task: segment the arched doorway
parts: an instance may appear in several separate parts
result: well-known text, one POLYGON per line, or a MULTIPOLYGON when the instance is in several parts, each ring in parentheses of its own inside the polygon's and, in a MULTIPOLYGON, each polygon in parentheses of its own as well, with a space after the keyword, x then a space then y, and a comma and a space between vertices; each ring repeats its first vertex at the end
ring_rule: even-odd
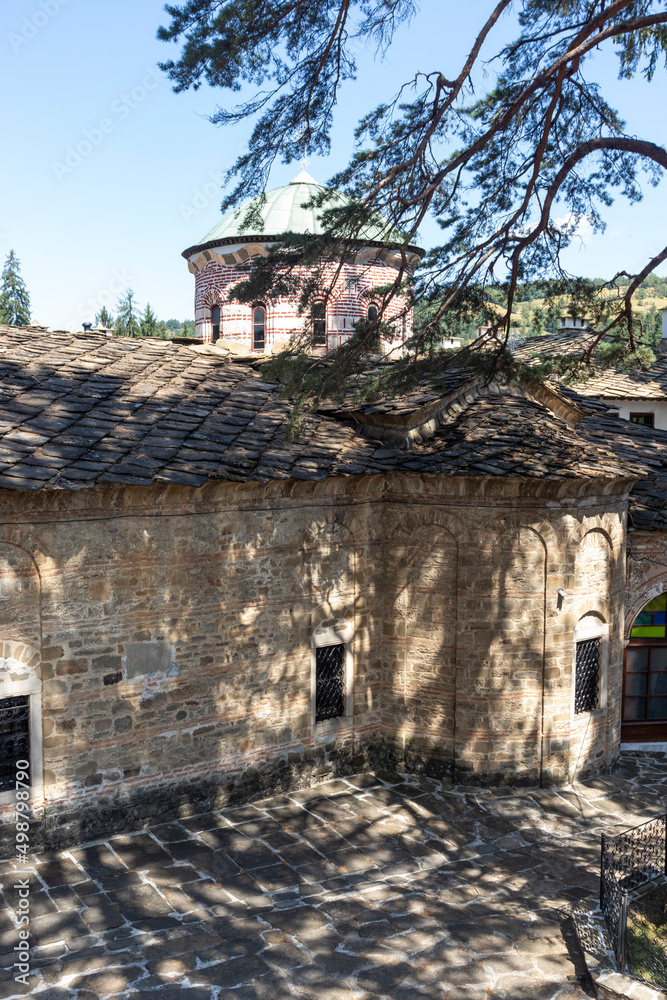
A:
POLYGON ((622 738, 623 742, 650 742, 667 740, 667 592, 650 600, 635 618, 625 653, 624 672, 622 738))

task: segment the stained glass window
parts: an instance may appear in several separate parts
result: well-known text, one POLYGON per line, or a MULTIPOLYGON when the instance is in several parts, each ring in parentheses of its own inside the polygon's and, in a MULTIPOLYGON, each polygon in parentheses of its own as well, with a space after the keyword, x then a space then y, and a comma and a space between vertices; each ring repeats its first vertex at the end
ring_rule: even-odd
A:
POLYGON ((667 638, 667 592, 649 602, 637 616, 631 634, 631 638, 646 638, 663 639, 667 638))

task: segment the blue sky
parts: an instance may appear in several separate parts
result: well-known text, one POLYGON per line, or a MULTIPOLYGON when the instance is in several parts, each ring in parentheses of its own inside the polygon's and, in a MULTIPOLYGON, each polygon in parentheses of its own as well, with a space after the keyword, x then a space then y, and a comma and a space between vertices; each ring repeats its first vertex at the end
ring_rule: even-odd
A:
MULTIPOLYGON (((178 50, 155 40, 157 25, 166 22, 161 0, 5 0, 0 9, 0 30, 3 154, 0 158, 0 258, 15 249, 32 298, 34 320, 56 329, 78 329, 104 303, 112 308, 125 287, 133 287, 142 308, 149 300, 160 318, 193 316, 194 280, 179 254, 210 230, 219 217, 220 175, 243 147, 249 127, 221 130, 206 120, 222 96, 207 88, 176 96, 155 64, 178 50)), ((403 30, 385 62, 375 62, 372 52, 359 52, 359 78, 344 89, 336 118, 333 152, 328 160, 314 159, 308 170, 323 182, 349 159, 354 126, 358 118, 418 71, 437 69, 454 76, 482 15, 493 6, 489 0, 464 5, 450 0, 422 0, 420 17, 403 30)), ((572 271, 590 276, 609 275, 619 267, 638 268, 665 243, 660 223, 667 215, 667 185, 647 189, 644 202, 632 208, 619 199, 607 212, 608 230, 603 236, 586 235, 570 250, 567 263, 572 271)), ((630 131, 664 144, 665 77, 661 73, 653 84, 617 82, 614 57, 605 56, 600 69, 607 97, 628 120, 630 131)), ((279 165, 271 176, 272 187, 289 181, 299 168, 279 165)), ((428 224, 421 235, 425 246, 437 239, 437 229, 428 224)))

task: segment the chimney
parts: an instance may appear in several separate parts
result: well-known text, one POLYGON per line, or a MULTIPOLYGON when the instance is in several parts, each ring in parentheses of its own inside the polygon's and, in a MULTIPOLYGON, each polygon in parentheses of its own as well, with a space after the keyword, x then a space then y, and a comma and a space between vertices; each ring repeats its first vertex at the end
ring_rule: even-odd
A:
POLYGON ((83 322, 85 323, 82 323, 82 328, 85 333, 90 333, 92 329, 92 323, 88 322, 88 323, 83 322))
POLYGON ((575 332, 590 331, 590 325, 588 320, 583 318, 566 315, 560 318, 559 333, 569 335, 575 332))

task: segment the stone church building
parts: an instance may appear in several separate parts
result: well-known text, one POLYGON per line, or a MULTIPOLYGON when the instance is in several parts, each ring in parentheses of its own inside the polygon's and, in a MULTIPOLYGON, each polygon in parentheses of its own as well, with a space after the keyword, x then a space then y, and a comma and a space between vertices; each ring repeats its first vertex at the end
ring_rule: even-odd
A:
MULTIPOLYGON (((230 261, 259 252, 287 226, 300 227, 295 207, 312 181, 299 179, 267 204, 265 232, 242 238, 229 221, 186 254, 197 278, 197 323, 205 339, 246 339, 248 357, 166 341, 0 327, 0 836, 10 843, 17 768, 31 776, 32 847, 70 843, 368 768, 413 771, 460 782, 556 784, 610 768, 624 740, 661 740, 667 737, 667 526, 665 522, 667 432, 618 418, 604 403, 558 387, 485 384, 469 372, 451 372, 444 383, 367 406, 327 403, 309 418, 299 438, 286 441, 288 406, 261 376, 261 354, 292 331, 299 312, 264 310, 263 347, 252 341, 262 303, 236 310, 225 291, 238 276, 230 261)), ((395 266, 393 246, 374 239, 371 233, 325 318, 323 351, 367 313, 366 272, 395 266)))
POLYGON ((330 405, 314 416, 300 439, 285 443, 287 406, 248 364, 163 341, 1 329, 0 334, 0 622, 3 660, 0 670, 0 809, 11 816, 16 760, 30 761, 35 825, 51 844, 69 842, 222 801, 241 801, 275 790, 370 767, 412 770, 467 781, 553 783, 609 768, 618 751, 621 732, 627 548, 629 553, 631 610, 667 589, 667 567, 655 570, 665 546, 660 478, 667 455, 667 434, 610 417, 602 407, 551 390, 479 384, 461 372, 448 386, 360 410, 330 405))
MULTIPOLYGON (((324 232, 321 209, 309 205, 316 196, 327 196, 324 209, 344 207, 347 198, 320 186, 303 170, 290 184, 267 192, 264 200, 253 198, 225 217, 197 244, 184 251, 190 272, 195 275, 195 334, 205 342, 235 341, 253 353, 268 354, 285 346, 293 335, 306 333, 311 339, 314 353, 323 355, 351 338, 356 321, 376 318, 381 304, 376 291, 394 280, 402 262, 401 251, 381 219, 366 230, 365 239, 347 247, 344 259, 324 259, 319 267, 322 286, 332 285, 327 300, 313 303, 310 315, 300 313, 296 296, 283 297, 273 304, 261 301, 245 304, 228 301, 230 291, 244 276, 238 268, 251 266, 258 258, 265 257, 286 233, 302 236, 319 236, 324 232), (259 220, 248 215, 254 211, 259 220)), ((385 319, 394 324, 398 341, 403 341, 412 334, 412 311, 403 297, 395 296, 386 310, 385 319)), ((418 247, 408 247, 406 264, 409 274, 423 254, 418 247)))

